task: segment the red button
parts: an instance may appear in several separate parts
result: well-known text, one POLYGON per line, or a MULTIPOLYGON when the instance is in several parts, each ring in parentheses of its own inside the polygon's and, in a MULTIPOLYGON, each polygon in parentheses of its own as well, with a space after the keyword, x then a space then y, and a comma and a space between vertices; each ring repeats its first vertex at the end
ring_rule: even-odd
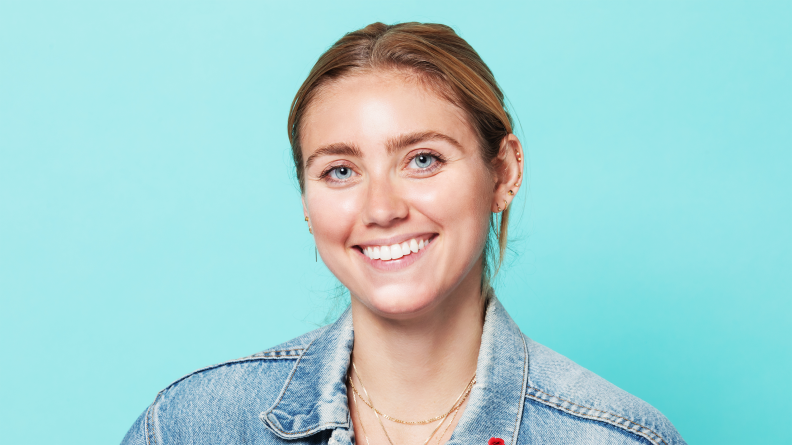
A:
POLYGON ((492 437, 494 438, 489 439, 488 444, 489 445, 505 445, 504 439, 492 437))

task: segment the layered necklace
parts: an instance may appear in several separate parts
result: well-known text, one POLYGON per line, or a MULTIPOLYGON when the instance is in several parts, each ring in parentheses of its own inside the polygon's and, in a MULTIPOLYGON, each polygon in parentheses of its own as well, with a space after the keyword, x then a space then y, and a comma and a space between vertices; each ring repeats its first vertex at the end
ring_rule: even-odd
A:
POLYGON ((365 397, 359 393, 353 382, 352 375, 348 376, 349 384, 353 391, 353 400, 355 407, 358 422, 360 425, 367 445, 371 445, 360 416, 358 398, 373 411, 390 445, 394 445, 389 435, 381 418, 384 418, 390 421, 406 425, 422 425, 440 421, 437 426, 423 443, 423 445, 427 445, 441 427, 446 423, 446 427, 437 439, 438 445, 449 429, 462 405, 469 395, 476 381, 476 375, 474 375, 452 406, 450 410, 443 414, 429 419, 416 421, 405 421, 386 414, 376 409, 362 381, 361 376, 353 361, 352 363, 352 369, 357 378, 365 397))

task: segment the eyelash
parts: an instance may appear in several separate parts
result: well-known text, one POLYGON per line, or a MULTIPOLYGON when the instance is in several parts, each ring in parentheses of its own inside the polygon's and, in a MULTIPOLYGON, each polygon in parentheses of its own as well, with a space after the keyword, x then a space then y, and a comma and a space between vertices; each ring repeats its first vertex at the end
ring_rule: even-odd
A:
MULTIPOLYGON (((442 155, 431 151, 421 151, 406 159, 405 166, 410 164, 414 159, 420 156, 431 156, 435 161, 427 168, 423 169, 419 169, 421 173, 429 172, 433 172, 442 167, 447 161, 442 155)), ((350 165, 345 163, 346 164, 339 164, 328 166, 320 175, 318 179, 333 183, 340 183, 347 182, 333 179, 330 177, 330 173, 337 168, 348 168, 356 173, 354 168, 350 165)))
POLYGON ((438 153, 430 151, 419 151, 414 155, 409 157, 406 161, 406 165, 408 165, 415 159, 420 156, 428 156, 433 158, 435 162, 434 162, 428 167, 424 169, 418 169, 422 173, 433 172, 442 167, 447 161, 443 156, 438 153))
POLYGON ((353 168, 348 164, 337 164, 329 166, 320 174, 319 179, 335 183, 342 183, 346 181, 342 181, 336 180, 330 177, 330 173, 334 170, 340 168, 347 168, 356 173, 354 168, 353 168))

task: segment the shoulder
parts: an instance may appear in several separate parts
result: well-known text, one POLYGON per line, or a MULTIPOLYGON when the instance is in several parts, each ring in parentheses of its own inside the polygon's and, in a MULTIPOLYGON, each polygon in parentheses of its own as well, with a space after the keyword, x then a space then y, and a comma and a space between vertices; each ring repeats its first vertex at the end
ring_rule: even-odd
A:
POLYGON ((555 425, 541 432, 544 438, 535 443, 553 442, 566 437, 554 437, 568 431, 575 431, 575 436, 596 439, 591 443, 639 443, 661 445, 684 444, 683 440, 670 421, 651 405, 619 388, 563 356, 525 336, 529 362, 529 370, 526 385, 526 396, 523 419, 534 419, 545 425, 555 425))
POLYGON ((124 439, 124 444, 151 443, 207 443, 217 440, 217 433, 246 436, 223 438, 229 442, 250 442, 250 438, 266 436, 267 430, 258 416, 274 404, 299 359, 310 344, 328 328, 324 327, 255 354, 199 369, 175 381, 158 393, 154 401, 140 417, 124 439), (226 423, 230 420, 236 428, 213 428, 214 423, 226 423), (160 440, 152 440, 155 436, 160 440))
POLYGON ((157 397, 157 403, 182 402, 189 398, 198 397, 215 396, 241 390, 249 391, 255 387, 257 393, 262 392, 269 393, 280 390, 296 361, 306 349, 326 328, 320 328, 281 344, 249 356, 236 359, 199 369, 177 380, 161 391, 157 397))

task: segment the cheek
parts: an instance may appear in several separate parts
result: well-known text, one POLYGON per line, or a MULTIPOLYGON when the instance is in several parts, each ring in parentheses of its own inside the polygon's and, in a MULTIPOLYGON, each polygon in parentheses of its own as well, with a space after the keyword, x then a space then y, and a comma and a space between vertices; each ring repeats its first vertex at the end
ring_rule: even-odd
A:
POLYGON ((424 184, 411 192, 411 200, 419 211, 448 230, 447 236, 460 239, 455 242, 470 243, 474 245, 483 244, 488 228, 491 209, 492 187, 488 172, 482 172, 480 168, 469 168, 454 171, 444 175, 440 175, 429 184, 424 184))
POLYGON ((349 193, 341 193, 330 190, 312 190, 308 188, 305 194, 305 200, 309 215, 314 236, 317 246, 321 250, 328 243, 343 243, 348 237, 354 225, 356 218, 359 214, 359 205, 357 196, 349 193))

